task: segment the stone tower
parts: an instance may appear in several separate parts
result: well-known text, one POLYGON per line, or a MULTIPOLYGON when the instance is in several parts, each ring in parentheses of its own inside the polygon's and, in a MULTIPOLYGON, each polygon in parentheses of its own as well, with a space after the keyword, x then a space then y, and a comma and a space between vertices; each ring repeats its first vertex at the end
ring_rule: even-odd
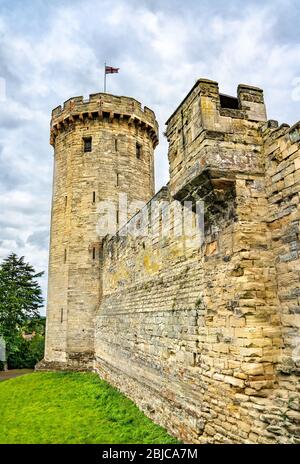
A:
MULTIPOLYGON (((91 95, 87 101, 80 97, 74 97, 52 111, 51 130, 51 143, 54 148, 54 168, 48 294, 46 341, 45 359, 39 367, 72 368, 91 367, 94 353, 94 326, 95 314, 101 300, 101 249, 102 237, 96 232, 99 219, 99 203, 107 201, 115 206, 112 210, 115 215, 117 229, 121 226, 118 207, 120 194, 127 194, 128 204, 136 202, 146 202, 154 195, 154 170, 153 157, 154 149, 158 142, 158 126, 153 112, 134 99, 99 93, 91 95)), ((128 216, 132 215, 133 211, 128 211, 128 216)), ((123 223, 127 220, 123 213, 123 223)))

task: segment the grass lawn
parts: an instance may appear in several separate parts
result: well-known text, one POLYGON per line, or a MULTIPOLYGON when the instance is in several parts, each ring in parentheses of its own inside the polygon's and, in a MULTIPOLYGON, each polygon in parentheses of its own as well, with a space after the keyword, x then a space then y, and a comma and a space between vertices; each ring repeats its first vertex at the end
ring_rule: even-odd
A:
POLYGON ((88 373, 34 373, 13 379, 0 382, 0 444, 43 443, 83 443, 114 444, 145 443, 149 444, 170 443, 179 443, 176 439, 168 434, 165 430, 154 423, 138 410, 134 403, 105 382, 99 379, 96 374, 88 373))

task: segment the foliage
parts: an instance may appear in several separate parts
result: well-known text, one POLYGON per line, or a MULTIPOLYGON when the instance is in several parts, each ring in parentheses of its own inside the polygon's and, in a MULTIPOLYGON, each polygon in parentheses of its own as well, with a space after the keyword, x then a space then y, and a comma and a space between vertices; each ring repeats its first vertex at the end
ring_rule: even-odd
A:
POLYGON ((41 335, 45 335, 45 331, 46 319, 44 316, 39 316, 28 319, 24 324, 22 328, 24 333, 30 333, 34 332, 41 335))
POLYGON ((9 369, 17 369, 32 368, 43 358, 44 352, 44 348, 45 340, 43 335, 37 334, 30 340, 27 340, 20 336, 16 339, 15 344, 15 350, 9 354, 7 361, 9 369))
POLYGON ((50 443, 109 444, 144 443, 178 443, 176 439, 168 435, 164 429, 155 424, 140 411, 131 401, 98 377, 95 373, 34 373, 0 383, 0 415, 1 419, 0 436, 0 444, 28 443, 39 444, 50 443))
POLYGON ((20 334, 23 328, 30 320, 34 320, 39 317, 39 309, 42 305, 43 301, 41 289, 36 279, 42 276, 44 272, 36 273, 34 269, 29 263, 25 263, 24 257, 19 258, 15 253, 11 253, 2 263, 0 267, 0 333, 4 338, 6 342, 7 354, 9 356, 18 351, 19 339, 20 334))

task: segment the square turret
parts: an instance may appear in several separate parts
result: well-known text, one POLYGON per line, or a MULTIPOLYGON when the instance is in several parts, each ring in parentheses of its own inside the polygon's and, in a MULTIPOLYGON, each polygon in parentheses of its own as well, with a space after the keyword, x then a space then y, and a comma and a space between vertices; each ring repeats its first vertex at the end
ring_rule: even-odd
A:
POLYGON ((169 144, 170 184, 171 194, 179 200, 184 197, 189 186, 197 182, 197 178, 205 172, 214 177, 224 176, 229 178, 238 172, 259 172, 263 169, 261 154, 262 141, 259 129, 266 120, 266 112, 262 89, 245 85, 239 85, 237 91, 237 98, 219 93, 218 83, 207 79, 199 79, 188 94, 168 120, 166 134, 169 144))

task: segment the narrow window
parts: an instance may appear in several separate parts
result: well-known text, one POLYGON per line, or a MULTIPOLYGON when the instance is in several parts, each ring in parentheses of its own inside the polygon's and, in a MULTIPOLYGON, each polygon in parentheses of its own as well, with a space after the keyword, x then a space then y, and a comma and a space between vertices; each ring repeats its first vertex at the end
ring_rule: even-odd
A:
POLYGON ((117 227, 119 224, 119 210, 116 211, 116 215, 117 227))
POLYGON ((96 251, 95 247, 93 247, 93 251, 92 256, 93 256, 93 260, 95 260, 96 255, 96 251))
POLYGON ((61 323, 63 323, 63 308, 61 308, 61 317, 60 320, 61 318, 61 323))
POLYGON ((65 196, 65 209, 67 206, 67 196, 65 196))
POLYGON ((136 143, 136 155, 137 159, 141 159, 142 153, 142 145, 138 143, 136 143))
POLYGON ((189 128, 186 133, 187 143, 191 143, 192 138, 191 133, 191 128, 189 128))
POLYGON ((119 186, 119 173, 117 173, 116 176, 116 185, 119 186))
POLYGON ((174 208, 173 206, 170 210, 170 233, 173 233, 174 235, 175 227, 175 213, 174 208))
POLYGON ((64 261, 66 264, 67 256, 67 251, 68 250, 64 249, 64 261))
POLYGON ((84 147, 84 152, 91 152, 92 150, 92 137, 83 137, 84 147))
POLYGON ((142 224, 140 216, 136 221, 136 230, 141 230, 141 226, 142 224))
POLYGON ((92 201, 94 204, 96 200, 96 196, 95 191, 93 191, 92 200, 92 201))
POLYGON ((118 149, 118 140, 119 139, 115 138, 115 150, 117 153, 118 149))
POLYGON ((161 208, 159 211, 159 233, 162 234, 163 218, 163 212, 161 208))

